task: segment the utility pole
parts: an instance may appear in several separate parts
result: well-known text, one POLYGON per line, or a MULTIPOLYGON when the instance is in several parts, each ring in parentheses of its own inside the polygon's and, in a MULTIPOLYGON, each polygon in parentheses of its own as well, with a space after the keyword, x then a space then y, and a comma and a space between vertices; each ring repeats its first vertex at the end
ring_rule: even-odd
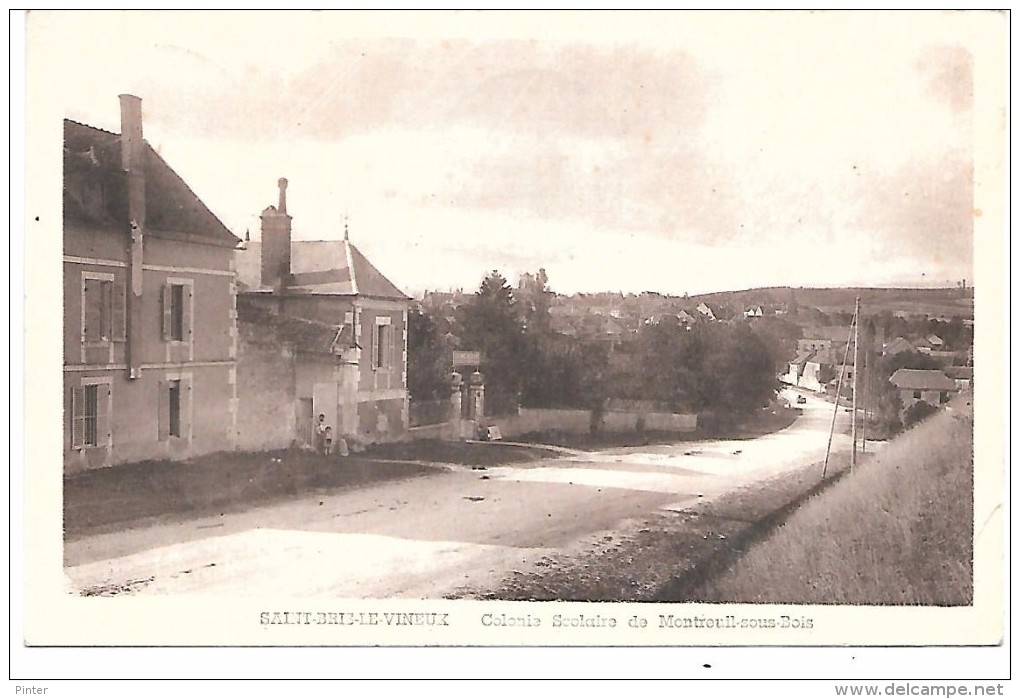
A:
POLYGON ((855 309, 853 319, 854 332, 853 337, 853 375, 851 409, 851 450, 850 467, 851 473, 856 465, 857 459, 858 437, 857 427, 858 389, 860 378, 860 348, 859 335, 860 305, 859 296, 855 300, 855 309))
MULTIPOLYGON (((867 437, 867 433, 870 405, 869 400, 871 395, 869 357, 871 350, 866 350, 864 357, 863 396, 862 443, 861 450, 862 454, 866 453, 867 437)), ((866 337, 866 341, 871 339, 866 337)))
POLYGON ((855 331, 857 319, 856 314, 852 321, 851 334, 848 334, 848 341, 846 346, 838 380, 835 401, 823 466, 822 477, 824 479, 827 472, 827 467, 830 456, 836 420, 840 406, 839 401, 846 374, 846 368, 848 360, 852 335, 855 331))

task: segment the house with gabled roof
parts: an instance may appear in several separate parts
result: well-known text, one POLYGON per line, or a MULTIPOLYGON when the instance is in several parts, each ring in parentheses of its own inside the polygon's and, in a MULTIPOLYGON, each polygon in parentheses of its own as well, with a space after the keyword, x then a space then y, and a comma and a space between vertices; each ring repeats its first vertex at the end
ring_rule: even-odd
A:
POLYGON ((295 375, 293 440, 311 444, 313 425, 322 414, 335 435, 371 442, 391 440, 405 435, 408 424, 407 359, 407 315, 412 300, 380 272, 351 241, 347 229, 342 240, 292 241, 292 218, 286 208, 287 179, 280 178, 278 205, 265 208, 261 215, 261 240, 248 242, 237 251, 238 301, 240 306, 256 308, 273 315, 324 324, 335 334, 330 370, 299 368, 295 375))
POLYGON ((899 336, 894 339, 883 346, 882 353, 887 356, 916 352, 916 349, 913 344, 901 336, 899 336))
POLYGON ((713 321, 717 320, 716 315, 712 308, 705 303, 701 301, 696 308, 696 311, 702 315, 705 319, 713 321))
POLYGON ((64 457, 65 473, 145 460, 179 459, 234 448, 236 433, 236 318, 233 251, 239 241, 143 137, 141 99, 131 95, 120 95, 121 133, 114 133, 65 119, 63 151, 64 457))
POLYGON ((955 381, 949 378, 941 370, 925 370, 900 368, 888 379, 899 391, 902 406, 904 411, 916 402, 923 401, 937 407, 947 403, 952 395, 959 390, 955 381))

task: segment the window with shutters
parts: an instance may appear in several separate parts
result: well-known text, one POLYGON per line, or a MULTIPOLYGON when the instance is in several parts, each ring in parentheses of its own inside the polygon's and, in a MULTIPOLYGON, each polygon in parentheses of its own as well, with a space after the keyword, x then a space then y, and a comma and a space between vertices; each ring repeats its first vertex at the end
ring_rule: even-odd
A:
POLYGON ((83 379, 84 385, 71 389, 71 448, 76 449, 111 446, 112 441, 110 422, 110 416, 112 409, 112 396, 110 382, 106 379, 83 379))
POLYGON ((181 389, 179 380, 168 381, 168 432, 170 437, 181 437, 181 389))
POLYGON ((192 381, 190 375, 173 376, 159 382, 158 391, 158 413, 157 417, 159 441, 169 441, 175 439, 191 440, 191 391, 192 381))
POLYGON ((168 279, 162 290, 161 302, 162 318, 162 336, 165 341, 174 342, 190 343, 192 336, 192 324, 191 320, 193 297, 193 284, 191 280, 168 279))
POLYGON ((82 341, 87 344, 100 344, 125 341, 125 288, 123 282, 117 280, 112 273, 83 272, 81 301, 82 309, 82 341))

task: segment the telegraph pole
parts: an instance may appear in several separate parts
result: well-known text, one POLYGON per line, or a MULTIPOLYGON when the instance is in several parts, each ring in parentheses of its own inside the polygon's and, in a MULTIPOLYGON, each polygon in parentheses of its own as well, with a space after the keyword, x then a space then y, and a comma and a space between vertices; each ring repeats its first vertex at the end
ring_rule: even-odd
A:
POLYGON ((857 319, 856 313, 852 320, 852 325, 846 346, 838 380, 834 406, 823 467, 822 478, 825 478, 827 471, 827 466, 829 461, 836 420, 839 409, 839 400, 841 396, 842 387, 846 374, 846 368, 849 357, 849 353, 852 335, 855 332, 857 319))
POLYGON ((868 420, 870 407, 869 399, 871 395, 869 357, 870 352, 866 351, 864 357, 864 372, 863 395, 862 401, 863 405, 862 438, 862 454, 866 453, 868 420))
POLYGON ((860 300, 858 296, 855 301, 854 324, 854 333, 853 337, 854 345, 854 360, 853 364, 854 370, 851 415, 852 413, 851 431, 852 447, 851 454, 850 467, 851 473, 856 465, 857 445, 857 403, 858 385, 860 380, 860 376, 858 371, 860 364, 859 360, 860 354, 859 327, 860 300))

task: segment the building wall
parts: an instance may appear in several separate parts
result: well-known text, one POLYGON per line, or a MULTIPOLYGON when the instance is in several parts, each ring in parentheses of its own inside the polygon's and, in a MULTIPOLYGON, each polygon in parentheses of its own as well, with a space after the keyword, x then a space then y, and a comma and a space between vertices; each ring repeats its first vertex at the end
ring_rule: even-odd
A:
POLYGON ((408 414, 409 408, 406 384, 407 350, 407 302, 341 296, 251 293, 246 295, 246 301, 277 313, 332 324, 355 323, 355 340, 362 349, 357 366, 348 368, 354 375, 346 375, 345 370, 326 377, 324 368, 313 369, 303 360, 299 366, 297 396, 311 395, 308 389, 322 383, 333 382, 337 384, 338 405, 335 411, 315 409, 327 415, 337 434, 351 434, 368 441, 382 441, 397 438, 405 433, 409 425, 408 414), (391 334, 391 345, 386 366, 375 367, 372 354, 372 335, 377 324, 385 324, 391 334))
POLYGON ((234 449, 233 416, 229 408, 234 389, 228 372, 217 366, 190 365, 171 369, 145 369, 138 379, 128 379, 125 371, 104 369, 64 372, 64 442, 65 474, 71 474, 88 469, 149 460, 178 460, 209 453, 234 449), (108 442, 101 434, 100 446, 72 449, 70 424, 72 389, 97 381, 106 381, 110 391, 109 434, 108 442), (185 379, 189 388, 182 397, 182 408, 188 428, 185 435, 160 440, 158 431, 160 382, 170 379, 185 379))
POLYGON ((233 447, 235 432, 236 329, 235 292, 232 249, 211 245, 146 236, 144 249, 140 325, 130 349, 142 369, 139 378, 128 379, 127 358, 130 332, 115 340, 84 344, 82 334, 82 274, 108 275, 125 294, 130 294, 127 239, 125 231, 69 224, 64 229, 63 299, 64 303, 64 423, 65 469, 69 474, 83 469, 151 459, 180 459, 233 447), (85 383, 103 380, 110 392, 109 439, 102 447, 72 448, 71 392, 85 383), (161 295, 163 285, 172 277, 192 289, 189 341, 171 343, 163 339, 161 295), (189 404, 190 432, 187 438, 159 439, 161 382, 179 378, 189 387, 181 399, 189 404))
POLYGON ((296 388, 294 351, 290 347, 264 342, 258 327, 245 323, 238 323, 239 335, 237 366, 237 385, 238 413, 236 427, 238 449, 252 451, 288 448, 296 437, 296 388))
MULTIPOLYGON (((938 407, 942 405, 941 398, 942 391, 934 390, 922 390, 920 398, 915 397, 915 390, 911 389, 901 389, 900 392, 901 403, 904 411, 913 404, 921 401, 926 402, 933 406, 938 407)), ((946 391, 951 395, 952 391, 946 391)))
MULTIPOLYGON (((500 418, 485 418, 484 423, 498 426, 504 438, 535 432, 551 430, 573 433, 584 433, 589 431, 591 426, 591 410, 541 409, 522 409, 518 415, 500 418)), ((602 429, 609 432, 624 432, 635 431, 638 427, 639 421, 643 421, 643 429, 650 430, 685 432, 694 431, 697 427, 697 415, 653 412, 638 412, 608 411, 603 414, 602 429)))

